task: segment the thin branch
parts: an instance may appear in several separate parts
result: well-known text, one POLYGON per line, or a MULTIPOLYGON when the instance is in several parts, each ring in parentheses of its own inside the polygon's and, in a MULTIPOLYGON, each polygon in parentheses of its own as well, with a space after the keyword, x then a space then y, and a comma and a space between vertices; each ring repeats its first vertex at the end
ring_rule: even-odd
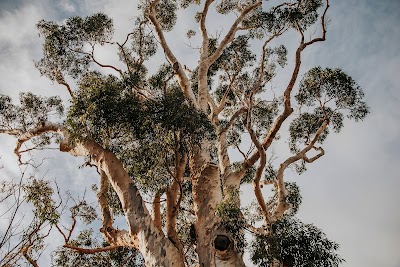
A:
POLYGON ((119 69, 114 66, 105 64, 103 64, 97 61, 94 57, 94 51, 95 47, 96 46, 92 45, 92 50, 90 54, 91 57, 94 63, 95 63, 99 66, 103 68, 110 68, 118 72, 122 77, 123 73, 122 70, 119 69))
POLYGON ((63 237, 65 242, 68 242, 68 238, 67 237, 60 227, 59 228, 58 224, 55 224, 56 227, 59 232, 63 237))
POLYGON ((223 128, 222 127, 221 132, 226 132, 235 122, 238 117, 242 114, 247 111, 247 108, 246 107, 242 107, 236 111, 232 116, 230 119, 230 120, 227 125, 223 128))
POLYGON ((74 99, 74 95, 69 84, 65 81, 65 79, 60 70, 60 69, 57 68, 53 70, 54 77, 58 84, 65 86, 68 92, 72 99, 74 99))
POLYGON ((311 158, 308 158, 304 153, 303 157, 303 160, 307 162, 307 163, 311 163, 323 156, 325 153, 324 149, 321 147, 316 147, 314 146, 313 148, 318 151, 320 151, 320 153, 315 156, 311 158))
POLYGON ((326 4, 325 9, 321 18, 321 19, 322 37, 318 38, 316 38, 306 43, 305 42, 305 46, 311 45, 312 44, 316 42, 326 41, 326 23, 325 18, 327 11, 330 6, 329 4, 329 0, 326 0, 326 4))

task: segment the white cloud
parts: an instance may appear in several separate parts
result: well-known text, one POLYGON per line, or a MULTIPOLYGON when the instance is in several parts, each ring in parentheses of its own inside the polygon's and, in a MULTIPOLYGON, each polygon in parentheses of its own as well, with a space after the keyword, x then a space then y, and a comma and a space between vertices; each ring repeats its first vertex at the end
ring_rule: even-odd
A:
POLYGON ((59 3, 60 6, 64 11, 69 12, 71 13, 76 11, 76 7, 75 7, 74 3, 68 0, 61 0, 59 3))

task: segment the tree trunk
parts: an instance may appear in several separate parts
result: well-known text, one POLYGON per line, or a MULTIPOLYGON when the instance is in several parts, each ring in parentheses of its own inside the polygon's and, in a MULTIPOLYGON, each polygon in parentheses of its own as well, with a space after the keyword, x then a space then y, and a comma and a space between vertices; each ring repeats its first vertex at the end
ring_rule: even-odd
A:
POLYGON ((224 225, 221 225, 221 220, 216 214, 217 205, 223 200, 222 195, 222 191, 219 167, 215 164, 207 162, 208 157, 204 153, 191 156, 190 165, 192 176, 193 191, 194 207, 196 218, 195 224, 197 245, 196 249, 201 267, 239 266, 245 266, 243 262, 242 254, 237 251, 235 244, 236 242, 231 235, 224 229, 224 225))

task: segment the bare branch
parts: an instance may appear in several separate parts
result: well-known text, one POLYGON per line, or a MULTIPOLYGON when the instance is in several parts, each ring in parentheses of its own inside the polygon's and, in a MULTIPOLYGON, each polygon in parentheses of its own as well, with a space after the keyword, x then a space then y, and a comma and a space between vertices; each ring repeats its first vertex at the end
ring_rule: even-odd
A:
POLYGON ((95 63, 99 66, 103 68, 110 68, 116 71, 122 76, 123 74, 122 70, 119 69, 114 66, 105 64, 103 64, 97 61, 94 57, 94 50, 95 46, 93 44, 91 53, 90 55, 94 63, 95 63))
POLYGON ((31 245, 27 245, 25 246, 21 249, 21 253, 24 257, 31 265, 35 267, 39 267, 39 266, 36 260, 33 259, 28 253, 28 252, 31 247, 31 245))
POLYGON ((307 162, 307 163, 311 163, 323 156, 325 153, 323 148, 321 147, 312 147, 316 150, 321 152, 315 156, 311 158, 308 158, 304 153, 303 157, 303 160, 307 162))
POLYGON ((325 9, 321 18, 321 19, 322 37, 317 38, 313 39, 306 43, 305 42, 305 46, 311 45, 312 44, 316 42, 326 41, 326 24, 325 17, 328 9, 330 5, 329 4, 329 0, 326 0, 326 4, 325 9))

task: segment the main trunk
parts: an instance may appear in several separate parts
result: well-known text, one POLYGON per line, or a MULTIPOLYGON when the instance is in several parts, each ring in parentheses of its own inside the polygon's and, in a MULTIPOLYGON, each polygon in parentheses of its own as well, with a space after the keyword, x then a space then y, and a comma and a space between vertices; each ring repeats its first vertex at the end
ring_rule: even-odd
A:
POLYGON ((237 241, 232 236, 225 228, 221 220, 216 214, 217 205, 221 203, 223 198, 219 166, 209 162, 209 158, 206 151, 200 151, 190 158, 190 167, 192 175, 193 196, 196 219, 195 225, 197 246, 196 249, 201 267, 218 266, 245 266, 242 258, 242 254, 237 251, 236 245, 237 241))

